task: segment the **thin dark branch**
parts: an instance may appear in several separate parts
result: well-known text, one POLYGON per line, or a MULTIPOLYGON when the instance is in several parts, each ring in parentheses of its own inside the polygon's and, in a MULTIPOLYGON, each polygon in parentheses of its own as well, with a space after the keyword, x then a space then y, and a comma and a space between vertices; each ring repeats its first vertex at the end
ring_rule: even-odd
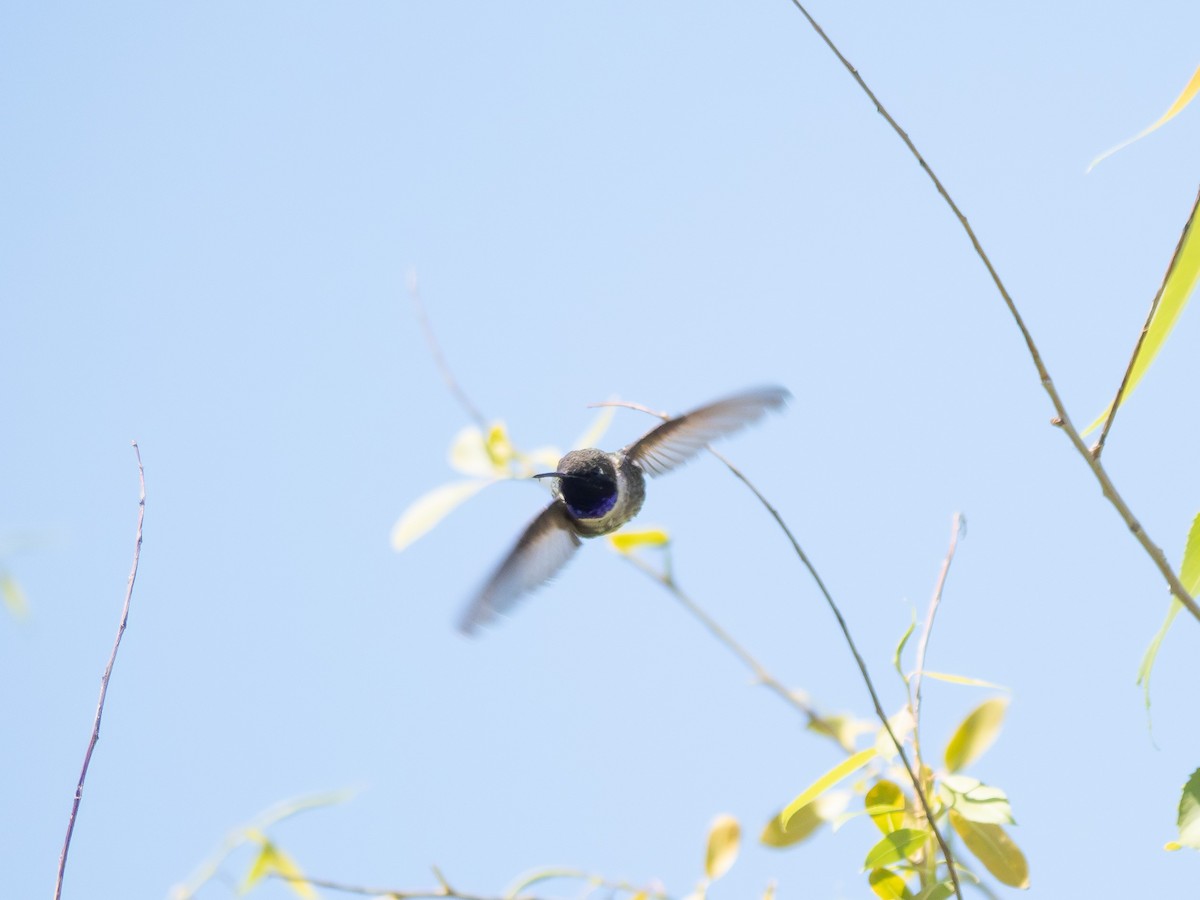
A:
POLYGON ((911 763, 901 742, 897 737, 884 710, 866 665, 854 641, 848 626, 841 612, 814 566, 777 510, 740 470, 721 454, 710 447, 709 451, 726 465, 733 474, 746 485, 775 520, 790 542, 796 554, 813 579, 834 615, 858 667, 871 699, 876 714, 893 743, 910 779, 930 827, 943 854, 958 900, 962 900, 962 896, 956 866, 949 847, 937 824, 919 774, 911 763))
POLYGON ((965 529, 965 520, 960 513, 956 513, 953 518, 951 540, 945 557, 943 561, 927 613, 918 645, 916 659, 916 667, 911 680, 913 696, 912 711, 914 726, 914 753, 919 767, 921 759, 919 736, 920 732, 919 721, 921 698, 921 688, 925 665, 926 654, 935 616, 940 604, 948 573, 956 552, 958 542, 965 529))
POLYGON ((410 271, 408 278, 408 289, 426 343, 444 382, 462 408, 475 422, 486 436, 489 426, 487 420, 473 403, 457 381, 443 354, 426 312, 420 295, 415 271, 410 271))
POLYGON ((662 586, 721 643, 742 661, 752 672, 756 681, 771 690, 806 718, 811 725, 820 720, 814 709, 776 678, 747 650, 681 588, 672 577, 656 570, 643 560, 631 554, 622 554, 625 560, 662 586))
POLYGON ((1162 551, 1150 538, 1116 489, 1098 458, 1091 452, 1072 423, 1036 345, 1015 304, 966 217, 906 133, 882 104, 856 69, 840 51, 799 0, 791 0, 821 39, 846 69, 916 159, 958 220, 1004 301, 1024 340, 1043 387, 1057 412, 1051 423, 1061 428, 1077 451, 1086 462, 1100 485, 1104 494, 1155 564, 1175 597, 1200 621, 1200 607, 1179 580, 1162 551))
POLYGON ((1134 349, 1106 418, 1099 438, 1091 451, 1094 458, 1099 459, 1116 415, 1123 399, 1135 365, 1160 303, 1165 288, 1175 268, 1184 244, 1194 224, 1200 205, 1200 193, 1198 193, 1185 227, 1182 232, 1163 279, 1153 299, 1144 324, 1138 336, 1134 349))
POLYGON ((54 894, 55 900, 61 899, 65 869, 72 837, 81 801, 85 781, 95 747, 98 741, 101 722, 108 686, 120 644, 127 625, 133 589, 137 574, 141 548, 145 505, 145 486, 144 471, 138 445, 135 440, 132 444, 137 462, 139 483, 138 517, 132 566, 128 578, 123 607, 117 632, 108 661, 102 676, 99 696, 92 729, 78 780, 64 841, 61 849, 54 894))
MULTIPOLYGON (((514 895, 494 896, 466 893, 452 887, 435 867, 435 875, 440 883, 437 888, 411 889, 406 890, 355 885, 326 879, 272 872, 271 877, 294 884, 306 884, 314 887, 351 894, 368 896, 390 900, 436 900, 441 897, 450 900, 539 900, 535 895, 520 893, 514 895)), ((631 894, 642 893, 657 900, 667 900, 667 894, 638 888, 625 882, 612 881, 575 870, 564 870, 553 877, 584 880, 597 886, 631 894)))
MULTIPOLYGON (((819 574, 778 511, 746 476, 724 456, 710 446, 708 451, 724 464, 757 498, 787 537, 794 551, 814 581, 836 619, 860 672, 871 699, 877 717, 888 734, 906 770, 932 831, 943 854, 958 900, 962 898, 956 867, 950 849, 941 832, 917 772, 910 761, 901 741, 897 737, 884 710, 866 665, 854 641, 848 626, 839 608, 819 574)), ((608 404, 595 404, 626 406, 666 419, 669 415, 639 405, 615 401, 608 404)))

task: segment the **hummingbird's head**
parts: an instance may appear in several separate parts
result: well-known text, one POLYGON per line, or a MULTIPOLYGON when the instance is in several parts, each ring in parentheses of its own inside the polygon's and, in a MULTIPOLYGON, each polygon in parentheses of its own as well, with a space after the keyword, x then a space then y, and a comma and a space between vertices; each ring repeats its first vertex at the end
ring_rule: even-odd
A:
POLYGON ((609 454, 596 448, 568 452, 559 462, 556 472, 539 474, 532 477, 539 478, 548 477, 557 479, 556 494, 562 497, 572 515, 581 519, 599 518, 610 512, 617 502, 618 486, 616 468, 609 454))

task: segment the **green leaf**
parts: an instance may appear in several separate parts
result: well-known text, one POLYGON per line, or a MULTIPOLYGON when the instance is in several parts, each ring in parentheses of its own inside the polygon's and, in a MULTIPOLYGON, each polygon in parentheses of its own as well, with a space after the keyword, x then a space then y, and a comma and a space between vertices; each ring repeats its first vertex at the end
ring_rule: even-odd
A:
POLYGON ((1178 820, 1179 837, 1178 844, 1200 850, 1200 768, 1192 773, 1183 789, 1179 803, 1178 820))
POLYGON ((905 881, 901 876, 890 870, 881 868, 871 870, 868 878, 869 884, 875 895, 883 900, 912 900, 913 896, 905 881))
POLYGON ((772 847, 783 848, 800 842, 811 836, 821 825, 834 819, 845 810, 849 802, 850 794, 845 791, 829 791, 798 810, 792 817, 785 828, 783 823, 782 812, 771 819, 764 828, 759 839, 762 844, 772 847))
MULTIPOLYGON (((889 717, 888 722, 897 741, 904 745, 915 730, 915 723, 910 705, 906 705, 896 713, 889 717)), ((897 755, 896 746, 886 728, 880 727, 877 731, 875 743, 875 751, 881 757, 891 762, 897 755)))
POLYGON ((865 870, 885 867, 910 858, 919 852, 929 839, 930 832, 924 829, 904 828, 886 835, 868 852, 864 865, 865 870))
POLYGON ((818 797, 835 784, 867 764, 877 755, 874 748, 858 752, 834 766, 815 781, 786 806, 780 815, 785 831, 789 828, 791 818, 805 806, 818 797))
POLYGON ((902 653, 907 643, 914 631, 916 622, 916 612, 914 608, 912 612, 912 620, 910 624, 903 634, 895 649, 893 656, 893 664, 903 681, 907 684, 908 679, 903 670, 901 660, 902 653))
POLYGON ((859 735, 870 732, 873 728, 871 724, 847 714, 836 714, 827 716, 817 716, 811 719, 805 727, 809 730, 832 739, 847 753, 851 754, 855 752, 855 744, 859 735))
MULTIPOLYGON (((1138 670, 1136 683, 1143 687, 1144 703, 1148 712, 1150 706, 1150 676, 1162 643, 1174 620, 1183 607, 1179 600, 1172 596, 1166 617, 1148 646, 1138 670)), ((1200 589, 1200 513, 1193 520, 1186 542, 1184 554, 1180 569, 1180 580, 1186 590, 1194 597, 1200 589)))
POLYGON ((954 883, 948 880, 930 885, 918 893, 913 900, 944 900, 955 895, 954 883))
POLYGON ((1104 152, 1089 164, 1087 171, 1091 171, 1098 163, 1151 133, 1172 119, 1192 100, 1200 89, 1200 67, 1198 67, 1183 90, 1170 107, 1159 119, 1133 137, 1104 152))
MULTIPOLYGON (((1200 206, 1200 196, 1193 207, 1159 290, 1153 311, 1121 397, 1121 403, 1127 401, 1157 355, 1187 302, 1200 274, 1200 239, 1194 226, 1200 206)), ((1082 434, 1087 435, 1101 425, 1112 412, 1112 404, 1082 434)))
POLYGON ((391 535, 391 545, 395 551, 400 552, 426 533, 459 505, 493 482, 489 480, 469 480, 449 483, 434 489, 421 497, 407 508, 393 528, 391 535))
POLYGON ((979 679, 963 676, 930 671, 927 670, 923 672, 923 677, 950 683, 968 686, 980 687, 997 690, 1009 690, 1007 687, 979 679))
POLYGON ((1001 789, 985 785, 976 779, 960 775, 947 775, 939 782, 937 789, 940 797, 945 805, 956 810, 965 818, 978 823, 1001 824, 1014 824, 1010 803, 1005 793, 1001 789))
POLYGON ((716 817, 710 827, 706 853, 705 871, 709 880, 715 880, 721 877, 731 868, 739 852, 741 830, 737 819, 727 813, 716 817))
POLYGON ((25 595, 18 582, 7 573, 0 573, 0 595, 6 608, 13 617, 20 619, 25 617, 28 613, 28 603, 25 595))
POLYGON ((906 806, 906 797, 901 788, 893 782, 886 780, 880 780, 868 791, 865 797, 866 810, 876 824, 885 835, 899 830, 903 825, 906 806))
POLYGON ((1010 887, 1027 888, 1029 884, 1028 864, 1023 854, 1000 825, 972 822, 954 810, 950 810, 949 817, 953 827, 968 848, 997 880, 1010 887))
POLYGON ((952 772, 959 771, 981 756, 991 745, 999 734, 1008 704, 1008 698, 992 698, 981 703, 962 721, 947 744, 944 755, 946 768, 952 772))
POLYGON ((1191 594, 1195 594, 1200 591, 1200 513, 1193 520, 1185 545, 1184 555, 1180 568, 1180 580, 1185 589, 1191 594))

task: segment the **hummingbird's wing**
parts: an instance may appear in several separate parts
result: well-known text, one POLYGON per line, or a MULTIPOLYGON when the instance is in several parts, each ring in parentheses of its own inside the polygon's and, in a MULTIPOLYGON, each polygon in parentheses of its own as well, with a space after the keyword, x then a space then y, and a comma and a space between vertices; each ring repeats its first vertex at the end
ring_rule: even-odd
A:
POLYGON ((469 634, 511 608, 521 597, 552 578, 568 561, 582 542, 573 529, 566 507, 561 500, 556 500, 534 520, 521 536, 507 557, 495 571, 464 613, 459 626, 462 632, 469 634))
POLYGON ((626 456, 637 464, 648 474, 654 476, 663 474, 688 461, 712 441, 754 422, 768 411, 782 406, 791 395, 788 391, 780 387, 766 387, 730 396, 664 422, 625 449, 626 456))

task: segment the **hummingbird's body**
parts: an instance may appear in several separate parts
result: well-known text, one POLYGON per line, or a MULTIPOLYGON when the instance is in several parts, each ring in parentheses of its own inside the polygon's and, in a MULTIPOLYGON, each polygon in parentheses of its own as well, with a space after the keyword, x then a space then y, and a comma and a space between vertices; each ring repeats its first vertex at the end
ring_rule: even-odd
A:
POLYGON ((554 495, 562 499, 577 534, 584 537, 601 536, 617 530, 640 511, 645 498, 645 479, 642 470, 622 452, 610 453, 594 449, 570 451, 561 459, 557 468, 554 495))
POLYGON ((790 395, 782 388, 770 387, 735 395, 667 420, 630 445, 612 454, 595 448, 570 451, 560 459, 555 472, 536 475, 555 479, 554 500, 527 528, 509 554, 469 606, 459 626, 466 633, 510 608, 520 597, 553 577, 581 544, 581 539, 613 533, 639 513, 645 498, 645 475, 658 476, 686 462, 713 440, 757 420, 768 410, 780 407, 790 395))

